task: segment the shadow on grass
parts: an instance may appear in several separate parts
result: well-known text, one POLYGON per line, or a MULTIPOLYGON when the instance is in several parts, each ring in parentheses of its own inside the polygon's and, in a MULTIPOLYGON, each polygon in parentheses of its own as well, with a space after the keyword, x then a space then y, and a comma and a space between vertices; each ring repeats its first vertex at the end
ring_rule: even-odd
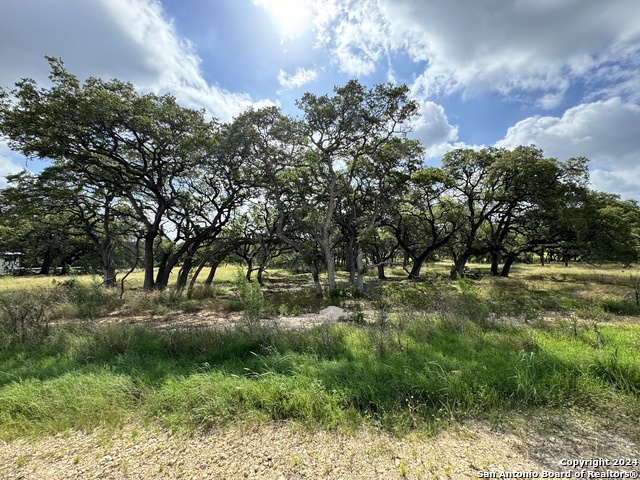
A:
POLYGON ((476 323, 453 317, 403 315, 367 326, 340 323, 303 331, 265 328, 253 331, 229 330, 155 331, 136 326, 113 325, 89 328, 65 328, 50 342, 38 348, 16 347, 0 354, 0 413, 5 435, 69 428, 89 428, 104 423, 117 425, 133 415, 158 420, 174 428, 206 427, 239 419, 291 419, 332 427, 354 421, 367 421, 398 431, 471 415, 484 415, 530 406, 564 407, 578 405, 588 408, 602 406, 613 393, 636 396, 640 390, 637 359, 633 360, 633 342, 623 340, 638 334, 637 329, 623 334, 613 328, 604 334, 608 340, 596 348, 559 331, 476 323), (115 417, 105 416, 105 408, 112 410, 115 417))

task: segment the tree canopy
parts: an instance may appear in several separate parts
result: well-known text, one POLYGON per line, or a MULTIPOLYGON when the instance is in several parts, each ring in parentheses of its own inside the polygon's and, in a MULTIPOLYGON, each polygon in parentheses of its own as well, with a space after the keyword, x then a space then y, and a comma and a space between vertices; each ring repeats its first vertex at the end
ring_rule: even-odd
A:
POLYGON ((406 87, 383 84, 368 88, 354 80, 326 95, 304 94, 296 103, 301 115, 296 118, 284 115, 277 106, 246 111, 229 123, 207 118, 205 112, 181 107, 172 95, 140 94, 131 83, 90 78, 83 82, 67 71, 60 59, 49 58, 51 87, 39 87, 34 80, 23 79, 11 91, 0 89, 0 133, 12 148, 28 157, 50 160, 50 165, 37 175, 24 172, 7 178, 8 186, 0 192, 0 241, 5 251, 23 251, 27 262, 47 273, 49 266, 73 264, 88 258, 102 270, 105 285, 114 285, 118 268, 140 264, 145 270, 144 289, 167 288, 170 274, 179 268, 178 289, 192 284, 205 266, 210 266, 209 283, 219 262, 233 253, 248 264, 248 276, 257 267, 259 281, 269 261, 282 256, 300 262, 312 275, 318 295, 324 293, 320 275, 324 271, 329 295, 338 289, 337 272, 346 271, 349 285, 363 291, 366 271, 375 267, 383 279, 385 264, 402 264, 411 278, 419 277, 425 262, 434 258, 452 258, 451 278, 464 276, 470 258, 489 259, 493 274, 507 276, 514 261, 550 255, 567 260, 635 262, 639 255, 640 211, 636 202, 588 189, 587 158, 561 160, 546 157, 538 147, 458 149, 445 153, 440 166, 425 165, 421 143, 409 138, 410 126, 419 109, 406 87))

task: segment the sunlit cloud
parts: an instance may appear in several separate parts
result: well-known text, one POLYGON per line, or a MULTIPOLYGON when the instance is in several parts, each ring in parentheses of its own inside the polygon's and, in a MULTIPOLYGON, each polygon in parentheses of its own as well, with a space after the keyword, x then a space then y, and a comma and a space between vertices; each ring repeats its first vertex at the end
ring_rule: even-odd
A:
POLYGON ((543 116, 531 117, 521 121, 509 129, 504 139, 498 142, 497 146, 513 147, 520 145, 536 144, 549 155, 562 159, 574 156, 585 156, 599 166, 616 167, 620 168, 637 164, 640 159, 640 136, 638 136, 638 125, 640 125, 640 106, 616 98, 579 105, 567 110, 561 117, 543 116))
POLYGON ((0 20, 0 43, 13 46, 0 52, 3 67, 0 77, 3 86, 9 86, 19 79, 13 76, 20 71, 19 78, 29 76, 44 84, 47 77, 47 66, 44 54, 62 58, 70 72, 83 79, 92 76, 130 81, 142 90, 175 95, 181 104, 194 108, 205 108, 209 115, 228 120, 250 106, 268 104, 267 100, 254 101, 248 94, 230 92, 209 83, 204 79, 200 66, 201 61, 192 44, 178 34, 172 22, 167 18, 161 2, 154 0, 70 0, 63 2, 43 2, 36 0, 25 0, 11 4, 0 20), (57 18, 55 23, 46 18, 57 18))
MULTIPOLYGON (((596 69, 638 53, 640 42, 640 3, 631 3, 625 0, 612 0, 604 4, 595 2, 523 2, 515 0, 496 2, 479 1, 461 5, 447 0, 435 0, 426 3, 420 0, 364 0, 355 4, 348 0, 326 1, 326 11, 316 23, 319 42, 334 52, 344 72, 356 75, 371 74, 383 51, 398 50, 408 53, 415 62, 427 62, 427 66, 416 79, 413 85, 414 91, 423 90, 427 95, 446 94, 461 90, 468 94, 494 91, 507 95, 515 91, 542 91, 540 105, 547 109, 557 105, 570 83, 578 78, 587 78, 596 69)), ((622 62, 620 68, 638 73, 637 65, 622 62)))
POLYGON ((317 73, 315 69, 297 68, 294 74, 290 75, 282 70, 280 70, 278 77, 278 81, 283 88, 288 89, 298 88, 307 83, 311 82, 317 78, 317 73))

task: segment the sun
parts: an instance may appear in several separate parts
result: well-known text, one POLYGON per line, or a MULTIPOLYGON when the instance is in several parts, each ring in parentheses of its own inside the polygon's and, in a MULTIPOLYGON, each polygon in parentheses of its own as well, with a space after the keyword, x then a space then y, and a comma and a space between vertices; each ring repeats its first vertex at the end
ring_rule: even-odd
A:
POLYGON ((307 29, 312 17, 312 6, 310 1, 306 0, 254 0, 255 4, 266 9, 273 23, 280 33, 283 39, 292 39, 299 36, 304 33, 307 29))

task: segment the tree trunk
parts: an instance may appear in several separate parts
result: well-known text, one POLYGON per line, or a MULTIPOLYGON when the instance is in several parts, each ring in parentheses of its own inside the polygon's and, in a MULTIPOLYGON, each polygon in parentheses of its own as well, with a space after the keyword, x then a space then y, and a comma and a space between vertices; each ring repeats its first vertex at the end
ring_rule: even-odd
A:
POLYGON ((451 269, 450 274, 450 279, 455 281, 458 277, 464 277, 464 270, 468 259, 470 254, 466 252, 462 252, 456 259, 454 265, 451 269))
POLYGON ((335 276, 336 276, 335 265, 335 261, 330 246, 329 238, 327 233, 324 237, 320 243, 322 250, 325 262, 327 272, 327 276, 328 292, 330 296, 336 290, 337 286, 335 276))
POLYGON ((209 287, 209 285, 210 287, 215 276, 216 271, 218 267, 221 262, 221 260, 213 260, 211 264, 211 268, 208 276, 206 280, 205 281, 205 286, 209 287))
POLYGON ((103 271, 103 285, 111 288, 116 287, 117 283, 116 278, 116 270, 112 260, 112 254, 114 247, 112 242, 107 241, 101 244, 101 248, 103 271))
POLYGON ((152 291, 155 285, 154 278, 154 247, 153 245, 156 234, 152 232, 148 232, 145 236, 144 254, 145 264, 143 289, 146 291, 152 291))
POLYGON ((188 255, 185 259, 183 263, 182 267, 179 272, 176 284, 176 289, 181 290, 186 287, 189 274, 193 266, 193 255, 188 255))
POLYGON ((117 286, 116 273, 116 269, 114 265, 110 262, 103 267, 103 285, 106 287, 113 288, 117 286))
POLYGON ((500 252, 491 252, 490 257, 491 255, 491 273, 494 277, 499 275, 499 267, 500 261, 502 256, 500 252))
POLYGON ((313 264, 310 268, 312 274, 313 282, 314 280, 315 292, 316 296, 322 297, 323 295, 323 291, 322 286, 319 279, 319 273, 317 267, 313 264))
POLYGON ((353 235, 349 235, 349 238, 345 250, 345 260, 349 273, 349 286, 353 285, 355 281, 357 268, 357 261, 354 254, 355 250, 355 244, 354 240, 353 235))
POLYGON ((158 270, 156 276, 155 287, 157 290, 161 290, 165 289, 168 285, 170 275, 173 267, 176 263, 169 263, 171 255, 167 253, 163 253, 158 266, 158 270))
POLYGON ((357 285, 356 283, 357 288, 360 293, 364 293, 364 278, 367 270, 364 264, 363 260, 364 256, 364 252, 363 252, 360 244, 358 243, 356 248, 357 248, 356 256, 355 261, 357 272, 357 285))
POLYGON ((256 277, 259 284, 260 285, 262 286, 263 284, 263 273, 266 269, 266 265, 260 264, 260 265, 257 271, 257 275, 256 277))
POLYGON ((411 281, 412 280, 419 278, 422 266, 425 260, 418 257, 413 263, 410 271, 408 277, 411 281))
POLYGON ((189 298, 191 296, 191 292, 193 291, 196 281, 199 275, 206 264, 207 263, 207 259, 205 258, 201 260, 201 261, 196 269, 196 270, 189 283, 188 294, 189 298))
POLYGON ((44 275, 48 275, 50 272, 52 262, 52 258, 51 251, 48 247, 46 251, 45 251, 42 263, 39 274, 44 275))
POLYGON ((337 287, 335 276, 335 267, 332 256, 327 262, 326 269, 327 267, 327 280, 329 295, 336 291, 337 287))
POLYGON ((387 279, 386 275, 385 274, 384 264, 379 264, 377 267, 378 275, 378 279, 383 280, 387 279))
POLYGON ((251 258, 247 259, 246 258, 247 266, 246 279, 249 283, 251 280, 251 276, 254 269, 253 268, 253 259, 251 258))
POLYGON ((507 255, 509 256, 506 256, 500 276, 505 277, 505 278, 509 276, 510 270, 511 267, 517 257, 518 256, 511 255, 507 255))

